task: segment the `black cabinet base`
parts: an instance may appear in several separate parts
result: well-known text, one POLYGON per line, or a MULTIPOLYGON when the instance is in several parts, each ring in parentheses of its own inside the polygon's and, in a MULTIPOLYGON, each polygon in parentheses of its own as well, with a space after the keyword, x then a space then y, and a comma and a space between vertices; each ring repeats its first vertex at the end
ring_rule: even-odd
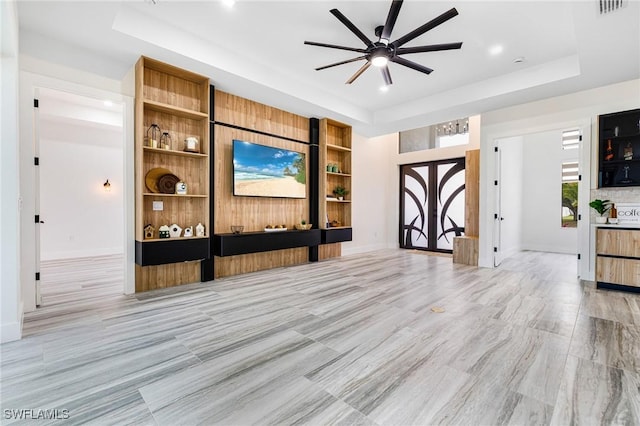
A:
POLYGON ((598 281, 595 286, 599 289, 605 289, 623 291, 627 292, 640 293, 640 287, 629 286, 598 281))
POLYGON ((278 232, 251 232, 239 234, 215 234, 213 238, 213 255, 221 257, 246 254, 293 248, 319 246, 321 237, 320 230, 316 229, 306 230, 307 231, 295 230, 290 230, 278 232))
POLYGON ((208 238, 196 238, 192 239, 185 239, 148 242, 139 241, 135 240, 135 260, 138 265, 143 266, 158 265, 181 262, 202 260, 209 257, 210 246, 208 238))
POLYGON ((343 242, 352 241, 352 228, 336 228, 332 229, 331 228, 327 229, 321 229, 322 234, 321 241, 322 244, 338 243, 343 242))

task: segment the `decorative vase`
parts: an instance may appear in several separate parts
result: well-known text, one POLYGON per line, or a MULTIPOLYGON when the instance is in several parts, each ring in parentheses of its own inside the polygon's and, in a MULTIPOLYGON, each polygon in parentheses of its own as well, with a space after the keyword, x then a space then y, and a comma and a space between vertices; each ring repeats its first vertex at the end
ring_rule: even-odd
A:
POLYGON ((605 224, 607 221, 607 217, 603 216, 596 216, 595 221, 599 224, 605 224))
POLYGON ((200 237, 204 237, 205 235, 205 227, 201 223, 198 223, 197 227, 196 225, 196 236, 200 237))

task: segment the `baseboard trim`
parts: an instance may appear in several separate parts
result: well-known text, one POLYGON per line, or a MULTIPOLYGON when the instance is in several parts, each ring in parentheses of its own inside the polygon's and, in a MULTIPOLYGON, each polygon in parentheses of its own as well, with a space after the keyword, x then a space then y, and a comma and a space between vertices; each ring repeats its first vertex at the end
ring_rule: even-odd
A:
POLYGON ((23 310, 23 303, 20 303, 18 315, 19 321, 12 322, 1 325, 0 330, 0 343, 4 343, 13 341, 20 340, 22 336, 23 310))
POLYGON ((373 244, 364 246, 344 247, 349 243, 343 243, 342 250, 342 256, 371 252, 386 249, 387 245, 382 243, 378 244, 373 244))

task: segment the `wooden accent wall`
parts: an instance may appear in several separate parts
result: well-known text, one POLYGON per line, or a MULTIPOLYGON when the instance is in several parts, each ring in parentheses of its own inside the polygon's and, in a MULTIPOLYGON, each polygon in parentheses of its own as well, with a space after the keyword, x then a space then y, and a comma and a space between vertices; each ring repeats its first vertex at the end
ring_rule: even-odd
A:
POLYGON ((479 200, 480 178, 480 150, 471 150, 466 152, 465 159, 465 236, 479 237, 479 200))
POLYGON ((330 244, 319 245, 319 260, 324 260, 332 258, 341 256, 341 243, 334 243, 330 244))
POLYGON ((467 150, 465 156, 465 235, 461 237, 454 237, 453 254, 453 262, 467 265, 478 266, 479 244, 478 238, 479 234, 479 210, 480 150, 467 150))
MULTIPOLYGON (((231 225, 243 225, 246 232, 263 230, 267 224, 284 224, 291 227, 302 220, 309 221, 309 199, 299 199, 233 196, 232 140, 236 139, 305 153, 307 161, 307 170, 309 174, 309 145, 222 125, 216 123, 214 131, 214 181, 215 185, 213 233, 229 233, 231 225)), ((220 91, 216 91, 214 117, 216 122, 268 133, 309 143, 309 119, 220 91)), ((300 248, 228 257, 215 257, 214 272, 216 278, 308 262, 308 248, 300 248)))
POLYGON ((201 277, 200 273, 201 269, 199 260, 195 262, 174 263, 162 265, 148 266, 143 267, 139 265, 135 265, 135 291, 139 292, 170 287, 192 283, 199 282, 201 277))

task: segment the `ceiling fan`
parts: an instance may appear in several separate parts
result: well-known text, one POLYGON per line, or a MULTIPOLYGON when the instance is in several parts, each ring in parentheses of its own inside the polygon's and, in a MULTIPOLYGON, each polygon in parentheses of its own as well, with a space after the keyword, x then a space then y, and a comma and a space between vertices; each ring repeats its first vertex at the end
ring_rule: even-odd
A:
POLYGON ((393 62, 426 74, 431 74, 432 69, 400 56, 408 54, 457 49, 461 48, 462 42, 439 44, 411 47, 402 47, 402 46, 441 24, 458 15, 457 9, 452 8, 435 18, 392 42, 390 37, 402 5, 403 0, 393 0, 384 26, 378 26, 375 30, 375 34, 378 39, 377 43, 371 40, 337 9, 331 9, 330 12, 363 42, 367 48, 356 48, 309 41, 303 43, 309 45, 351 51, 361 53, 358 57, 316 68, 317 71, 366 59, 366 63, 347 80, 345 84, 351 84, 372 65, 380 67, 386 85, 392 85, 392 80, 388 66, 388 62, 393 62))

